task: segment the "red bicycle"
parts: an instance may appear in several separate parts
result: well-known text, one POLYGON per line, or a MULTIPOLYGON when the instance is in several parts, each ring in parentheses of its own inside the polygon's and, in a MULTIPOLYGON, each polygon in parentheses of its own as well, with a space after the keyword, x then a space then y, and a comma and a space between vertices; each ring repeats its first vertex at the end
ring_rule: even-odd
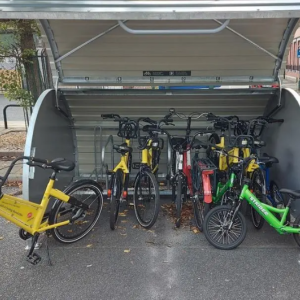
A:
POLYGON ((186 133, 184 137, 172 136, 169 135, 169 139, 172 149, 172 164, 170 180, 172 187, 172 199, 175 203, 176 207, 176 217, 175 226, 179 229, 181 222, 181 214, 183 201, 186 201, 188 192, 193 203, 194 213, 196 224, 200 231, 202 231, 202 224, 206 213, 207 213, 212 202, 212 193, 211 176, 214 176, 216 168, 208 158, 199 158, 199 151, 201 148, 205 149, 207 148, 206 144, 196 139, 197 136, 202 136, 206 134, 210 134, 215 131, 199 131, 191 138, 191 121, 202 117, 206 117, 208 113, 192 113, 187 116, 182 113, 177 113, 174 109, 170 109, 170 116, 175 115, 181 119, 187 120, 186 133), (191 150, 195 148, 195 154, 191 160, 191 150))

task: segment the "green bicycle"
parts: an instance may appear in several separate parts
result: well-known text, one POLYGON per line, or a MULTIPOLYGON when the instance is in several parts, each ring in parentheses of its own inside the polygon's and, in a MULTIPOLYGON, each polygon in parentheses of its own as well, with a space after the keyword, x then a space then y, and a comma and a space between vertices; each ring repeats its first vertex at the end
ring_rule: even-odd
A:
MULTIPOLYGON (((242 201, 246 200, 265 220, 267 222, 280 234, 292 233, 296 242, 300 247, 300 214, 295 220, 293 224, 290 224, 287 220, 289 213, 291 204, 293 200, 300 199, 300 193, 292 190, 284 189, 279 190, 283 194, 289 194, 290 198, 285 208, 277 208, 261 202, 249 189, 250 179, 243 177, 243 187, 237 201, 230 205, 223 205, 213 208, 207 215, 204 221, 204 233, 206 238, 210 244, 219 249, 226 250, 230 250, 239 246, 245 238, 247 229, 245 219, 242 213, 239 211, 241 207, 242 201), (281 217, 276 218, 276 215, 281 217)), ((253 156, 240 160, 239 166, 242 172, 246 169, 253 158, 253 156)))

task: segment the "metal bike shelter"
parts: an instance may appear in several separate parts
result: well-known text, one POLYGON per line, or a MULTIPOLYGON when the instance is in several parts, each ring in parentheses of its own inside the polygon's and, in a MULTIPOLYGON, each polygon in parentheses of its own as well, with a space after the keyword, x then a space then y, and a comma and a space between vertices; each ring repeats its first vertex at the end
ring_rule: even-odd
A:
MULTIPOLYGON (((106 178, 105 171, 117 161, 117 155, 112 152, 111 143, 120 143, 121 139, 116 137, 117 129, 116 123, 101 120, 100 113, 115 113, 134 118, 144 115, 158 119, 164 116, 170 107, 185 112, 197 111, 210 112, 221 115, 235 114, 243 118, 250 118, 265 114, 285 118, 283 125, 271 125, 263 137, 267 143, 266 152, 279 158, 280 164, 273 167, 272 174, 282 187, 299 188, 300 162, 298 151, 300 144, 297 133, 300 118, 299 95, 290 89, 282 89, 280 76, 284 66, 289 44, 297 27, 300 14, 300 1, 267 0, 239 1, 230 0, 210 1, 37 1, 15 0, 0 2, 0 18, 38 19, 49 56, 54 79, 56 83, 55 88, 44 92, 40 97, 34 110, 26 142, 25 155, 33 154, 50 158, 63 156, 76 160, 76 170, 72 174, 64 172, 60 185, 80 177, 93 177, 103 181, 105 187, 106 178), (210 86, 210 88, 194 90, 154 89, 158 86, 184 86, 210 86), (257 84, 270 85, 277 82, 281 87, 258 89, 248 87, 257 84), (127 89, 122 86, 148 86, 149 89, 127 89)), ((23 180, 24 196, 39 201, 38 196, 44 187, 48 174, 41 170, 34 170, 24 167, 23 180)), ((165 148, 161 158, 160 179, 164 179, 170 168, 170 149, 165 142, 165 148)), ((184 122, 175 120, 177 133, 184 129, 184 122)), ((194 123, 194 128, 203 128, 208 125, 204 120, 194 123)), ((139 151, 135 150, 133 161, 139 160, 139 151)))

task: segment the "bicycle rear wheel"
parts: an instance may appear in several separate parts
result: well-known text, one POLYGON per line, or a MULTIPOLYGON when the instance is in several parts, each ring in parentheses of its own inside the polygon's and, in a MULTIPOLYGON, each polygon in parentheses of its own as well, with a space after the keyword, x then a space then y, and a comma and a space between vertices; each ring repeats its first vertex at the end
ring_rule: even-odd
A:
POLYGON ((237 247, 242 243, 245 238, 247 229, 245 219, 242 213, 238 211, 233 219, 233 211, 231 206, 226 206, 224 205, 213 208, 207 215, 204 221, 203 228, 205 236, 209 243, 215 247, 222 250, 229 250, 233 249, 237 247), (231 228, 229 229, 230 224, 231 228))
POLYGON ((201 233, 203 230, 203 224, 205 217, 208 213, 210 210, 210 204, 203 202, 203 200, 199 199, 193 201, 194 214, 195 220, 196 225, 200 231, 201 233))
POLYGON ((110 211, 110 227, 113 231, 115 229, 118 217, 120 205, 120 201, 122 190, 123 174, 122 170, 118 169, 115 174, 114 174, 112 179, 113 181, 111 187, 110 211))
POLYGON ((181 217, 182 205, 183 199, 182 201, 182 196, 183 188, 182 190, 183 182, 182 175, 180 175, 176 178, 178 178, 177 182, 176 197, 175 203, 176 207, 176 217, 175 224, 176 228, 179 228, 181 223, 181 217))
POLYGON ((73 243, 83 238, 92 230, 99 218, 102 210, 103 200, 102 189, 94 180, 80 180, 75 182, 65 189, 64 193, 75 198, 79 201, 88 205, 89 205, 89 209, 85 211, 69 203, 58 200, 55 202, 49 215, 49 225, 50 225, 69 220, 75 217, 74 221, 65 226, 60 226, 50 230, 51 233, 56 240, 63 243, 73 243))
POLYGON ((135 214, 138 221, 141 226, 147 229, 151 228, 153 226, 157 219, 159 211, 160 201, 159 189, 157 181, 154 174, 148 171, 143 170, 138 173, 135 183, 133 201, 135 214))
MULTIPOLYGON (((259 202, 265 203, 266 201, 265 196, 266 198, 266 187, 264 174, 262 170, 258 168, 253 172, 252 179, 252 187, 254 195, 261 201, 259 202)), ((261 229, 263 226, 265 221, 263 217, 251 206, 251 217, 253 225, 256 229, 261 229)))

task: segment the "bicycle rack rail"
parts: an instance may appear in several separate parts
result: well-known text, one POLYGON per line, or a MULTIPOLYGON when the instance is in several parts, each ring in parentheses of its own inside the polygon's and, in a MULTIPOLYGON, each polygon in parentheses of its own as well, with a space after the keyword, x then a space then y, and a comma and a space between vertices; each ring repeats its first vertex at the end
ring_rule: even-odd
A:
POLYGON ((99 150, 101 149, 102 139, 102 127, 100 126, 95 126, 94 129, 94 159, 95 167, 93 171, 90 176, 90 179, 95 173, 96 181, 100 180, 99 179, 99 171, 101 167, 98 166, 101 166, 101 156, 100 159, 100 165, 98 162, 98 156, 97 145, 99 142, 99 150), (100 133, 97 135, 98 131, 100 133))
POLYGON ((104 168, 106 168, 105 174, 106 176, 106 191, 108 187, 108 177, 107 173, 108 169, 108 164, 105 164, 105 159, 104 161, 106 149, 109 144, 111 144, 111 166, 114 166, 114 153, 113 144, 114 142, 113 135, 110 135, 107 139, 105 144, 102 148, 101 162, 102 176, 103 179, 104 175, 104 168))
POLYGON ((7 118, 7 109, 10 107, 21 107, 21 105, 15 104, 8 104, 10 105, 6 105, 3 109, 3 113, 4 125, 5 129, 8 129, 7 118))

